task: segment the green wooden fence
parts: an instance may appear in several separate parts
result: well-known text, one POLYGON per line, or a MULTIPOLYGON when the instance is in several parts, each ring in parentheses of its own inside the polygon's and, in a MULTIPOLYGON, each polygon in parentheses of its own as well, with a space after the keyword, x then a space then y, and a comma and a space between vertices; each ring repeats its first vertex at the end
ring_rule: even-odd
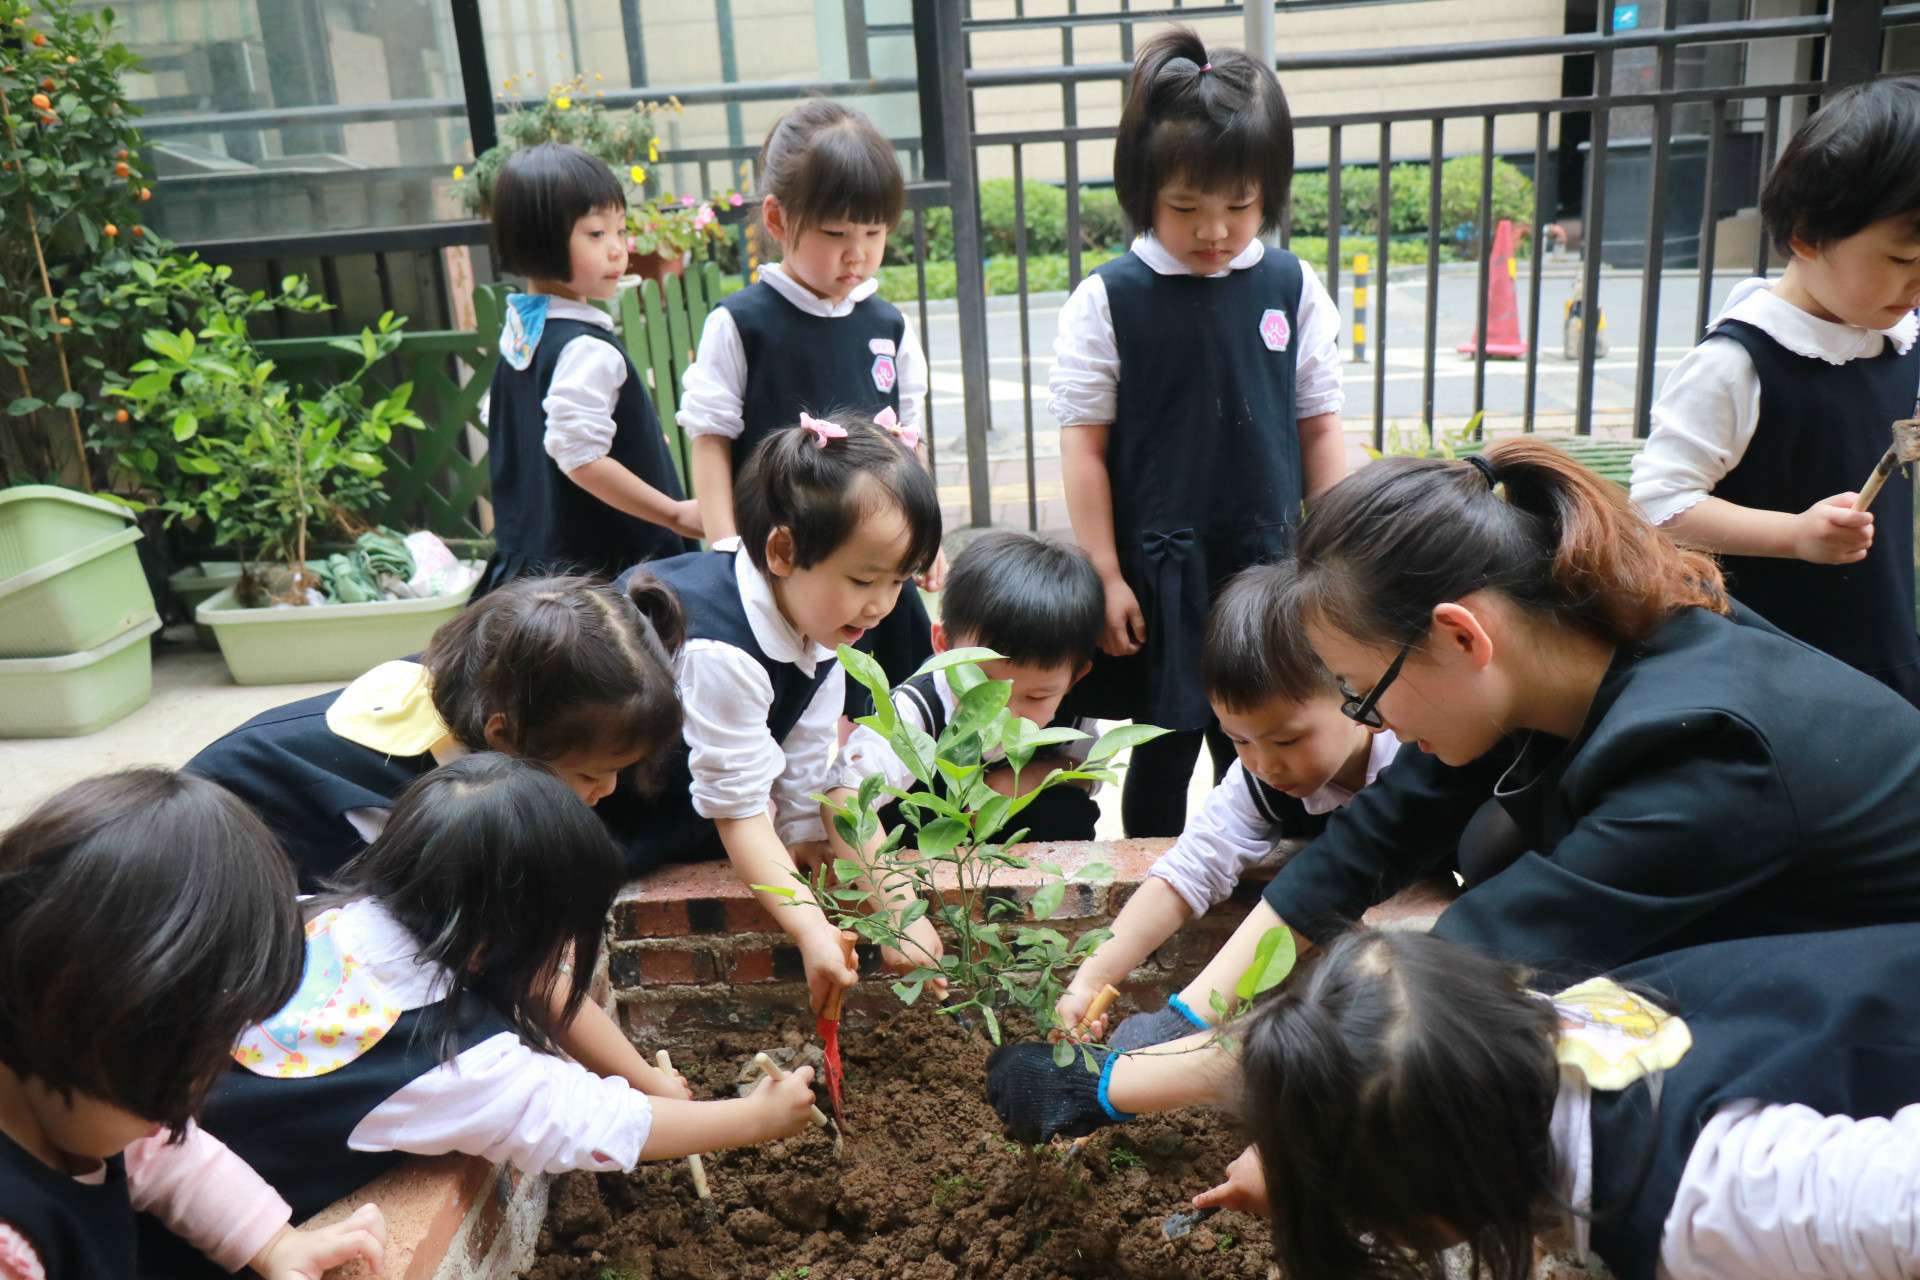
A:
MULTIPOLYGON (((403 433, 388 450, 387 505, 375 518, 394 527, 430 529, 445 538, 470 542, 487 540, 477 503, 488 495, 488 472, 482 448, 487 428, 477 413, 480 398, 491 382, 509 285, 492 283, 474 291, 477 331, 434 330, 406 333, 397 352, 369 375, 369 384, 386 389, 410 379, 415 385, 410 405, 428 425, 424 431, 403 433)), ((684 486, 691 492, 685 435, 673 420, 684 377, 709 310, 728 289, 716 265, 708 262, 685 277, 668 276, 664 288, 652 281, 622 292, 610 309, 620 336, 652 396, 684 486)), ((356 358, 329 347, 330 338, 267 340, 256 344, 291 384, 309 389, 350 373, 356 358)))

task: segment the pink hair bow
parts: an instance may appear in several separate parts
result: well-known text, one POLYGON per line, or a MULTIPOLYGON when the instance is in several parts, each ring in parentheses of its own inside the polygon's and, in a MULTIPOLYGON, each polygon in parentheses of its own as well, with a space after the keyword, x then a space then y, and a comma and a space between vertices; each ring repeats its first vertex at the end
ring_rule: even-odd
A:
POLYGON ((874 424, 887 430, 910 449, 916 448, 920 440, 920 435, 916 427, 902 427, 894 410, 890 407, 885 407, 873 418, 874 424))
POLYGON ((849 434, 844 428, 828 420, 817 419, 803 411, 800 415, 799 424, 802 429, 812 433, 816 440, 817 446, 824 449, 830 440, 844 438, 849 434))

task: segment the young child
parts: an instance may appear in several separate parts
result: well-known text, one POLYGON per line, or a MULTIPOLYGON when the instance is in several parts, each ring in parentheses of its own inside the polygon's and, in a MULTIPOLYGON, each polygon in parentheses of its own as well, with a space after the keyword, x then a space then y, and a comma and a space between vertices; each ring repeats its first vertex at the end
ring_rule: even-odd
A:
POLYGON ((625 1079, 558 1056, 569 1023, 587 1007, 592 965, 573 961, 599 953, 608 908, 622 880, 621 860, 600 825, 548 768, 495 753, 480 753, 448 764, 407 788, 379 839, 343 869, 335 892, 306 902, 306 978, 295 997, 240 1036, 207 1108, 205 1126, 248 1160, 301 1214, 313 1212, 412 1153, 468 1152, 529 1171, 610 1170, 791 1135, 806 1126, 813 1096, 807 1067, 744 1098, 705 1102, 644 1095, 625 1079))
POLYGON ((259 811, 293 859, 307 891, 314 891, 378 833, 397 794, 418 776, 467 752, 492 750, 542 761, 594 808, 624 852, 631 875, 654 864, 649 792, 653 767, 679 739, 680 713, 668 650, 650 619, 624 594, 583 577, 516 580, 463 611, 436 632, 420 660, 384 662, 339 692, 317 695, 260 714, 203 749, 185 768, 227 786, 259 811))
MULTIPOLYGON (((1098 573, 1080 550, 1056 541, 1014 531, 992 531, 978 536, 954 559, 941 600, 942 622, 933 628, 934 649, 985 647, 1004 656, 979 665, 988 679, 1010 682, 1009 709, 1037 728, 1061 725, 1090 734, 1086 739, 1062 744, 1030 763, 1018 786, 1005 763, 988 771, 986 782, 1005 795, 1031 791, 1049 772, 1081 764, 1093 741, 1094 723, 1056 719, 1062 697, 1088 670, 1105 615, 1098 573)), ((1087 786, 1064 783, 1047 790, 1020 814, 1017 826, 1027 828, 1032 841, 1092 840, 1099 811, 1087 786)), ((917 781, 882 734, 860 725, 841 749, 838 787, 831 797, 842 804, 869 774, 881 773, 894 788, 913 789, 917 781)), ((892 690, 896 713, 937 740, 953 715, 957 699, 943 674, 921 673, 892 690)), ((900 824, 898 800, 878 809, 884 832, 900 824)), ((829 825, 837 856, 851 856, 829 825)))
MULTIPOLYGON (((1203 649, 1201 673, 1213 711, 1239 756, 1171 850, 1158 859, 1112 925, 1113 936, 1087 957, 1056 1007, 1063 1025, 1076 1026, 1091 999, 1108 983, 1117 984, 1182 926, 1227 898, 1247 870, 1272 854, 1278 841, 1317 837, 1331 813, 1343 807, 1393 759, 1401 744, 1389 730, 1357 724, 1342 713, 1339 685, 1313 652, 1291 593, 1291 563, 1250 567, 1235 576, 1214 607, 1203 649)), ((1162 1011, 1127 1019, 1109 1041, 1115 1049, 1139 1048, 1210 1026, 1205 1002, 1196 1010, 1175 993, 1162 1011)), ((1104 1031, 1104 1019, 1093 1024, 1096 1037, 1104 1031)))
MULTIPOLYGON (((1105 585, 1107 622, 1093 672, 1068 703, 1074 714, 1135 720, 1175 731, 1134 749, 1123 789, 1123 820, 1129 836, 1174 836, 1183 830, 1188 783, 1211 715, 1197 669, 1208 604, 1235 571, 1288 553, 1303 497, 1333 483, 1344 472, 1337 307, 1299 259, 1255 239, 1278 226, 1289 197, 1294 152, 1288 106, 1270 67, 1236 49, 1208 50, 1191 30, 1176 27, 1147 42, 1136 60, 1115 146, 1115 188, 1136 237, 1128 253, 1098 268, 1075 290, 1061 314, 1049 409, 1059 423, 1068 508, 1076 540, 1092 557, 1105 585)), ((1215 733, 1211 741, 1217 774, 1229 764, 1229 745, 1215 733)))
MULTIPOLYGON (((851 986, 858 974, 842 953, 838 933, 795 871, 820 863, 828 851, 821 808, 815 800, 831 783, 845 675, 834 656, 837 645, 855 645, 892 610, 903 586, 932 563, 942 535, 938 497, 928 471, 887 431, 851 414, 821 420, 803 413, 799 425, 766 437, 748 460, 735 490, 740 536, 706 552, 638 566, 622 579, 631 594, 684 608, 686 641, 676 661, 687 754, 676 757, 651 818, 657 827, 656 856, 678 860, 725 856, 761 901, 798 944, 816 1009, 835 986, 851 986)), ((940 945, 930 923, 921 920, 914 937, 936 957, 940 945)))
POLYGON ((239 800, 205 780, 161 770, 137 770, 83 781, 50 798, 0 838, 0 1278, 7 1280, 123 1280, 136 1274, 135 1210, 148 1209, 223 1274, 249 1264, 268 1280, 318 1280, 327 1269, 359 1256, 379 1272, 387 1234, 378 1208, 367 1204, 333 1227, 307 1232, 292 1229, 289 1207, 252 1169, 194 1122, 240 1031, 281 1004, 300 984, 301 965, 294 877, 268 833, 239 800))
POLYGON ((588 301, 612 299, 626 264, 625 192, 602 160, 569 145, 546 143, 513 154, 497 178, 490 203, 494 251, 503 270, 527 277, 529 293, 511 294, 497 362, 482 415, 488 424, 489 468, 497 547, 473 593, 474 600, 521 576, 572 573, 609 577, 637 561, 688 551, 702 534, 698 508, 684 493, 643 379, 612 332, 611 317, 588 301))
MULTIPOLYGON (((890 427, 909 449, 917 448, 927 368, 913 325, 899 309, 876 296, 875 273, 904 207, 904 183, 892 145, 860 111, 830 100, 813 100, 792 108, 771 127, 760 153, 763 227, 781 250, 781 263, 760 266, 757 282, 726 298, 707 316, 676 418, 691 439, 691 472, 707 538, 718 539, 736 534, 736 475, 762 439, 809 414, 820 416, 847 410, 890 427)), ((929 621, 917 591, 905 591, 891 614, 864 643, 896 683, 911 675, 930 654, 929 621)), ((863 686, 848 689, 848 709, 856 715, 871 709, 863 686)), ((926 584, 938 591, 943 563, 937 557, 926 584)))
POLYGON ((1890 443, 1890 423, 1915 416, 1920 374, 1914 307, 1920 300, 1920 77, 1904 74, 1837 91, 1795 134, 1769 173, 1761 199, 1762 223, 1788 265, 1777 282, 1755 278, 1737 285, 1711 334, 1676 366, 1652 412, 1652 435, 1633 468, 1632 498, 1646 516, 1685 544, 1721 554, 1731 593, 1782 629, 1880 680, 1920 705, 1920 636, 1916 636, 1912 481, 1905 466, 1894 472, 1868 513, 1850 506, 1890 443))

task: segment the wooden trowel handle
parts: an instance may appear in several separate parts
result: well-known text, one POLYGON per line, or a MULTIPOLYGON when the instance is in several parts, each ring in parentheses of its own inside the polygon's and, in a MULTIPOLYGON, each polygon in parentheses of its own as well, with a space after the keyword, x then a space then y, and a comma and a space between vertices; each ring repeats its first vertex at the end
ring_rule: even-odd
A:
POLYGON ((1864 511, 1872 503, 1901 461, 1900 451, 1897 445, 1886 452, 1852 503, 1852 511, 1864 511))
MULTIPOLYGON (((768 1077, 777 1082, 785 1078, 786 1074, 768 1054, 762 1052, 755 1055, 754 1061, 768 1077)), ((814 1127, 825 1128, 828 1122, 824 1113, 815 1105, 810 1108, 810 1122, 814 1127)))
MULTIPOLYGON (((840 1021, 846 988, 836 986, 827 997, 820 1016, 824 1021, 840 1021)), ((858 935, 850 931, 841 931, 839 937, 844 957, 850 966, 855 965, 855 951, 858 935)))
POLYGON ((1077 1025, 1076 1029, 1087 1027, 1100 1018, 1121 994, 1117 987, 1108 983, 1102 990, 1093 997, 1085 1013, 1077 1025))

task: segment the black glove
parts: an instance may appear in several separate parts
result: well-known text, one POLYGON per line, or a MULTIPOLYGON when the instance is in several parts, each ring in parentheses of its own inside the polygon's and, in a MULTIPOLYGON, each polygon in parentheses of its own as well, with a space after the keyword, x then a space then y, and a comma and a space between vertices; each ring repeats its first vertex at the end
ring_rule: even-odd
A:
POLYGON ((1046 1142, 1059 1133, 1075 1138, 1130 1117, 1108 1110, 1100 1096, 1105 1063, 1111 1060, 1110 1055, 1095 1051, 1103 1072, 1089 1071, 1078 1050, 1068 1067, 1055 1066, 1052 1045, 1029 1042, 1001 1047, 989 1058, 986 1097, 1016 1140, 1026 1143, 1046 1142))
POLYGON ((1164 1008, 1156 1012, 1134 1014, 1120 1023, 1108 1040, 1109 1047, 1118 1052, 1129 1052, 1183 1038, 1205 1028, 1189 1017, 1179 1003, 1178 996, 1172 996, 1164 1008))

